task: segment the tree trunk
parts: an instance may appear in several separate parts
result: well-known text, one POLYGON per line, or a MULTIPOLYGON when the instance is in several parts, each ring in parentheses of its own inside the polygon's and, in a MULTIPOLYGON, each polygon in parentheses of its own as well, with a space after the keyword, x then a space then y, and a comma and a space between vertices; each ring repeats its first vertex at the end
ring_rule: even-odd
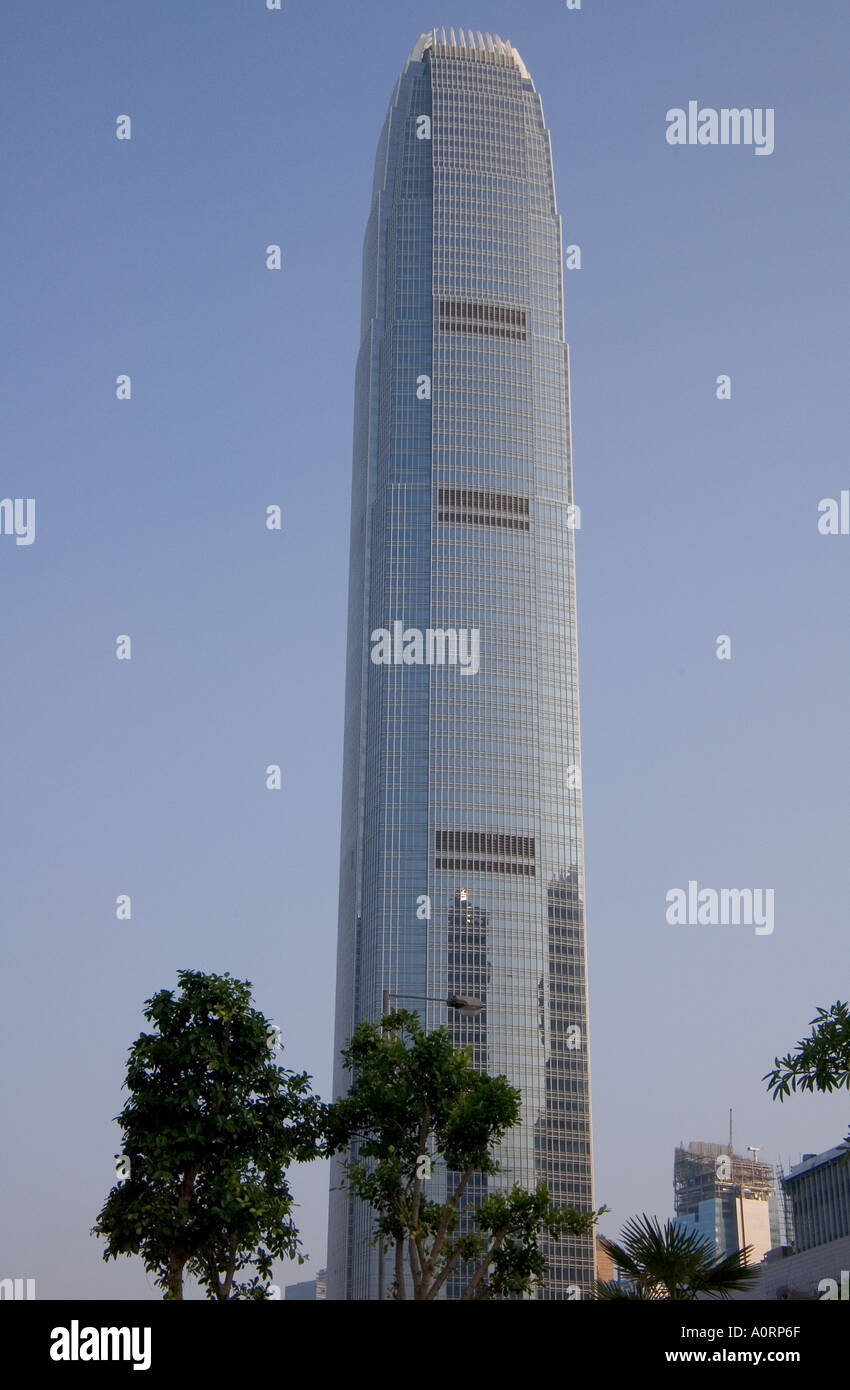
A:
MULTIPOLYGON (((190 1253, 182 1250, 173 1250, 169 1256, 167 1267, 168 1290, 174 1300, 183 1301, 183 1271, 190 1253)), ((195 1164, 186 1169, 182 1177, 180 1193, 177 1205, 178 1211, 185 1212, 190 1206, 193 1193, 194 1183, 199 1171, 199 1165, 195 1164)))
POLYGON ((168 1290, 172 1300, 183 1301, 183 1272, 188 1255, 181 1251, 175 1251, 169 1257, 167 1267, 168 1290))
POLYGON ((395 1256, 396 1292, 395 1296, 396 1300, 406 1300, 405 1276, 404 1261, 404 1236, 396 1238, 395 1256))
POLYGON ((215 1271, 216 1275, 215 1290, 217 1301, 229 1301, 231 1297, 233 1278, 234 1278, 238 1241, 238 1237, 234 1236, 230 1242, 230 1257, 223 1283, 218 1280, 218 1271, 215 1271))
POLYGON ((461 1296, 462 1300, 470 1300, 474 1298, 477 1290, 491 1266, 494 1255, 502 1245, 505 1238, 506 1232, 502 1231, 496 1235, 491 1246, 480 1263, 466 1288, 461 1296))

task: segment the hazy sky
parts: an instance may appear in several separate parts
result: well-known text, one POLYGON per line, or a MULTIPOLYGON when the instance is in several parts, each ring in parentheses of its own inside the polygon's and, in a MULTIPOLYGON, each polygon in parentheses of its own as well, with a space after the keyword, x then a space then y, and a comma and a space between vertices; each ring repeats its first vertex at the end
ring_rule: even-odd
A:
MULTIPOLYGON (((312 1072, 319 1093, 330 1095, 353 383, 359 331, 361 249, 377 140, 395 80, 418 34, 438 23, 496 32, 518 47, 543 95, 566 243, 581 245, 582 268, 566 275, 567 336, 571 345, 586 853, 597 1202, 609 1205, 608 1234, 637 1212, 671 1214, 673 1148, 681 1139, 724 1139, 733 1105, 737 1146, 786 1163, 839 1142, 848 1129, 848 1094, 771 1102, 761 1078, 822 1005, 849 997, 850 536, 818 534, 818 502, 850 488, 847 450, 847 0, 583 0, 579 12, 548 0, 435 12, 407 0, 294 4, 269 13, 263 0, 18 0, 3 7, 3 181, 11 214, 2 235, 6 401, 0 498, 36 498, 34 543, 0 535, 2 682, 3 1229, 0 1277, 36 1277, 39 1298, 157 1297, 137 1259, 106 1265, 89 1230, 112 1182, 127 1049, 142 1027, 142 1002, 187 967, 249 978, 258 1007, 282 1028, 285 1064, 312 1072), (689 104, 775 110, 775 149, 668 145, 665 113, 689 104), (688 885, 774 889, 776 928, 668 925, 666 894, 688 885), (283 508, 282 532, 264 529, 269 504, 283 508), (283 247, 283 269, 265 269, 267 244, 283 247), (265 789, 268 764, 281 764, 283 790, 265 789), (116 376, 131 374, 132 400, 116 400, 116 376), (132 636, 132 661, 116 660, 117 635, 132 636), (132 895, 132 920, 116 920, 117 895, 132 895), (115 139, 120 114, 132 116, 132 140, 115 139), (732 660, 716 659, 718 635, 731 637, 732 660), (716 399, 719 375, 731 376, 731 400, 716 399)), ((279 1267, 280 1284, 306 1277, 325 1260, 327 1171, 319 1164, 294 1174, 308 1268, 279 1267)))

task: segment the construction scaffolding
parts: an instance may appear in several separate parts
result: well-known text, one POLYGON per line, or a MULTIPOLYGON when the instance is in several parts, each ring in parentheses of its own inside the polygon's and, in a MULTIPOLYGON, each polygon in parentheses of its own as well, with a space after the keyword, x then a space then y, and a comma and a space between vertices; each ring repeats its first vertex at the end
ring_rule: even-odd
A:
POLYGON ((728 1193, 748 1199, 767 1200, 775 1192, 775 1178, 773 1166, 730 1151, 730 1146, 717 1143, 693 1142, 686 1146, 683 1141, 675 1151, 674 1168, 674 1191, 675 1211, 677 1216, 697 1214, 702 1201, 719 1198, 728 1193))

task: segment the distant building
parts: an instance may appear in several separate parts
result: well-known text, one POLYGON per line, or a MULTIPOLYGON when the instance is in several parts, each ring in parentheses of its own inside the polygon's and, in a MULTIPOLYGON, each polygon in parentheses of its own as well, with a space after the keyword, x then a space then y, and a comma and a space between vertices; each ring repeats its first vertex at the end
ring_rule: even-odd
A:
POLYGON ((598 1281, 607 1283, 615 1281, 617 1277, 617 1272, 614 1262, 601 1243, 601 1237, 596 1235, 596 1253, 597 1275, 598 1281))
POLYGON ((750 1264, 759 1263, 768 1251, 785 1244, 787 1239, 784 1206, 773 1166, 734 1153, 728 1144, 693 1142, 686 1147, 682 1144, 675 1150, 674 1179, 676 1222, 682 1229, 695 1232, 712 1242, 718 1258, 751 1245, 750 1264))
POLYGON ((326 1271, 322 1268, 315 1279, 299 1282, 285 1287, 285 1299, 299 1301, 314 1301, 326 1299, 326 1271))
POLYGON ((784 1179, 783 1187, 789 1203, 793 1241, 768 1254, 761 1266, 759 1284, 745 1296, 751 1299, 787 1301, 832 1299, 850 1301, 850 1161, 846 1160, 847 1149, 842 1144, 819 1155, 806 1154, 784 1179))
POLYGON ((819 1155, 805 1154, 800 1164, 793 1167, 785 1181, 785 1189, 790 1198, 794 1223, 794 1249, 798 1253, 826 1244, 843 1237, 850 1237, 850 1164, 847 1147, 842 1144, 819 1155))

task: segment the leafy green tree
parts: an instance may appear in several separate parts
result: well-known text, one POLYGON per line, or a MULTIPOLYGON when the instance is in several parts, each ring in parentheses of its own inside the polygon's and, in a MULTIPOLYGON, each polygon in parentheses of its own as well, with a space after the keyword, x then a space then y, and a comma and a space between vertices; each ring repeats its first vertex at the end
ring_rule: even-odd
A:
POLYGON ((310 1092, 308 1074, 296 1074, 275 1064, 279 1033, 251 1003, 251 984, 230 977, 180 970, 178 994, 163 989, 146 1002, 144 1014, 156 1031, 141 1034, 130 1050, 125 1086, 130 1096, 117 1120, 123 1130, 123 1162, 129 1165, 129 1175, 111 1189, 92 1232, 107 1241, 103 1259, 138 1254, 167 1299, 182 1299, 184 1274, 194 1276, 210 1299, 263 1299, 274 1259, 296 1258, 303 1264, 286 1171, 292 1161, 310 1161, 320 1153, 324 1107, 310 1092), (250 1279, 236 1279, 243 1270, 256 1271, 250 1279))
MULTIPOLYGON (((850 1089, 850 1005, 839 1000, 830 1009, 818 1008, 816 1018, 810 1021, 811 1035, 798 1042, 795 1050, 784 1057, 774 1059, 774 1069, 763 1078, 768 1084, 767 1089, 773 1091, 773 1099, 783 1101, 792 1091, 829 1092, 843 1088, 850 1089)), ((843 1142, 850 1147, 850 1132, 843 1142)))
POLYGON ((603 1300, 694 1300, 700 1294, 726 1299, 733 1292, 743 1290, 758 1277, 758 1271, 747 1264, 751 1245, 723 1257, 715 1257, 713 1243, 694 1232, 688 1232, 670 1220, 662 1229, 657 1219, 644 1216, 632 1219, 624 1226, 620 1244, 600 1237, 600 1244, 626 1278, 623 1285, 615 1281, 601 1282, 597 1285, 597 1298, 603 1300))
POLYGON ((350 1151, 342 1166, 349 1195, 370 1204, 375 1214, 375 1240, 393 1247, 395 1278, 391 1293, 396 1300, 406 1299, 408 1268, 414 1300, 434 1300, 455 1270, 463 1270, 467 1282, 461 1298, 470 1300, 523 1294, 545 1277, 546 1263, 538 1244, 544 1226, 555 1240, 562 1235, 579 1236, 591 1230, 598 1214, 554 1208, 543 1182, 531 1193, 516 1185, 509 1190, 491 1190, 475 1205, 469 1201, 470 1183, 475 1175, 496 1175, 500 1168, 491 1150, 520 1119, 521 1096, 504 1076, 490 1077, 473 1069, 470 1052, 455 1049, 445 1027, 425 1034, 415 1014, 396 1009, 377 1024, 363 1022, 341 1054, 354 1079, 347 1095, 329 1107, 329 1152, 350 1151), (446 1166, 449 1192, 443 1203, 426 1196, 433 1167, 441 1159, 446 1166))

